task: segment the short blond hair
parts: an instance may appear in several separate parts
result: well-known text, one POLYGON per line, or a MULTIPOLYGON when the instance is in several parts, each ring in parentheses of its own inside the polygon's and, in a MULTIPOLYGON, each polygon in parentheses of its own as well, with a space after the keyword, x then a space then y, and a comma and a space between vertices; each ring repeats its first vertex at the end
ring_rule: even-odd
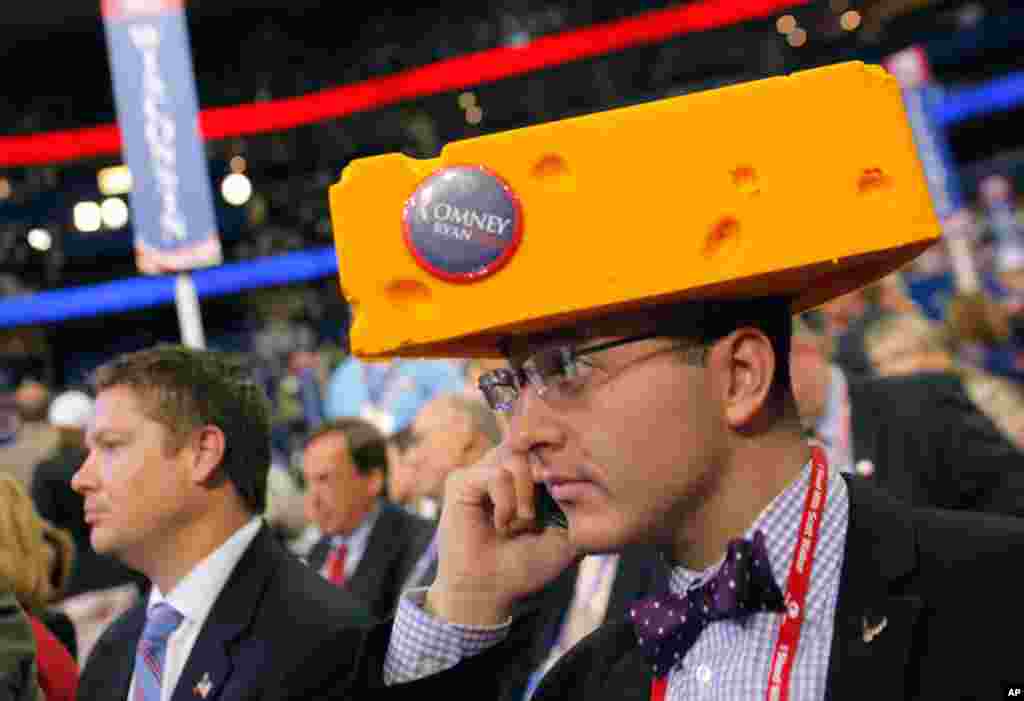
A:
POLYGON ((13 592, 23 607, 30 611, 41 610, 61 596, 70 576, 74 550, 73 541, 67 532, 52 525, 38 514, 26 489, 20 480, 9 474, 0 474, 0 582, 13 592))
POLYGON ((893 335, 910 336, 916 339, 921 350, 927 352, 952 353, 952 344, 946 327, 930 320, 921 314, 913 313, 899 313, 886 315, 871 323, 865 331, 864 338, 865 349, 870 352, 878 342, 893 335))

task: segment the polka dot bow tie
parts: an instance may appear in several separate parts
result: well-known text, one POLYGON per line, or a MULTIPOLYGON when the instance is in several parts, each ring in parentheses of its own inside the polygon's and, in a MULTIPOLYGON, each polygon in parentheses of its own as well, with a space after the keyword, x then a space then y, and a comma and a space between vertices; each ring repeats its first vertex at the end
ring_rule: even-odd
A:
POLYGON ((785 611, 783 596, 773 577, 762 531, 756 531, 752 540, 736 539, 730 542, 725 560, 718 572, 705 583, 683 594, 670 593, 641 600, 631 609, 630 614, 641 650, 653 668, 656 676, 662 677, 677 663, 696 642, 700 634, 709 623, 720 620, 741 619, 757 611, 785 611))

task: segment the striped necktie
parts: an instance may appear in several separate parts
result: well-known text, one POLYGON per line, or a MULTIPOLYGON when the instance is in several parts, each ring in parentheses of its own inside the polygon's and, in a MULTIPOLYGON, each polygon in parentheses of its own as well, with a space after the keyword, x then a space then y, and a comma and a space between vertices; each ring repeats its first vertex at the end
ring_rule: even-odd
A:
POLYGON ((134 701, 161 701, 162 676, 169 635, 182 623, 183 615, 167 603, 161 602, 150 608, 147 614, 147 622, 137 648, 134 671, 134 701))

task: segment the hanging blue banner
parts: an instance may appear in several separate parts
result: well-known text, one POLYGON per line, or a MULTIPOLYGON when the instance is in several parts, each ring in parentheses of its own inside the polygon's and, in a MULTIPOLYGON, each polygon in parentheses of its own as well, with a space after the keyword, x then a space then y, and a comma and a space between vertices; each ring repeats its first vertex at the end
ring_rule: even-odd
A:
POLYGON ((945 132, 935 116, 944 99, 942 89, 933 82, 928 61, 923 48, 913 46, 886 57, 884 67, 900 81, 908 119, 936 212, 943 225, 946 247, 934 247, 921 256, 916 263, 917 270, 926 274, 941 274, 951 267, 957 290, 966 293, 980 290, 981 284, 973 258, 972 247, 978 231, 973 216, 965 204, 955 162, 945 132))
POLYGON ((151 274, 178 272, 215 265, 222 262, 221 244, 216 225, 207 161, 199 131, 197 98, 183 0, 102 0, 102 9, 125 161, 132 175, 131 203, 137 266, 141 272, 151 274))

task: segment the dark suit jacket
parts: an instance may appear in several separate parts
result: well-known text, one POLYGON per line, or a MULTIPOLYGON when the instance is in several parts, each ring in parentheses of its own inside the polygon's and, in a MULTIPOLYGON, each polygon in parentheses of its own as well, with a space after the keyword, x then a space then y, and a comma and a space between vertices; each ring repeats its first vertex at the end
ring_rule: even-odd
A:
MULTIPOLYGON (((536 632, 523 636, 528 638, 528 652, 509 662, 502 671, 500 701, 521 701, 530 677, 539 666, 545 662, 558 634, 574 595, 579 568, 575 565, 569 568, 527 605, 518 610, 517 616, 530 616, 530 627, 536 632)), ((632 603, 638 598, 668 590, 668 570, 655 548, 635 547, 623 551, 612 586, 604 621, 610 622, 624 619, 632 603)))
POLYGON ((853 461, 870 460, 874 467, 873 482, 913 506, 981 511, 1024 516, 1024 456, 969 399, 958 377, 950 374, 929 373, 908 376, 877 378, 849 382, 853 461))
MULTIPOLYGON (((420 555, 426 547, 435 528, 433 522, 414 515, 393 504, 385 502, 368 540, 367 548, 352 576, 346 580, 344 588, 357 598, 365 603, 375 617, 382 620, 391 616, 397 604, 401 588, 420 555)), ((311 549, 307 563, 317 571, 321 569, 330 550, 330 537, 324 537, 311 549)))
MULTIPOLYGON (((196 701, 195 685, 207 675, 213 686, 204 701, 250 698, 261 699, 272 691, 272 680, 328 641, 339 647, 332 649, 331 674, 342 674, 350 668, 362 634, 358 626, 366 627, 373 619, 352 596, 329 584, 281 547, 264 525, 240 560, 206 619, 172 696, 174 701, 196 701)), ((137 644, 145 625, 145 600, 113 623, 98 641, 81 676, 78 694, 79 701, 119 701, 128 697, 137 644)))
MULTIPOLYGON (((969 699, 1005 698, 1005 683, 1024 684, 1024 671, 1013 635, 1024 626, 1024 609, 1013 564, 1024 558, 1024 520, 969 512, 913 509, 857 477, 849 476, 850 516, 828 672, 826 698, 832 701, 860 701, 864 699, 969 699), (887 625, 870 644, 864 641, 864 620, 877 624, 884 618, 887 625)), ((522 624, 516 623, 505 642, 446 671, 406 684, 384 688, 381 673, 390 637, 390 623, 375 627, 367 637, 357 677, 336 678, 332 687, 282 687, 283 697, 375 698, 389 701, 449 698, 460 690, 472 689, 473 699, 496 699, 502 669, 523 652, 522 624)), ((551 671, 533 698, 540 701, 559 699, 649 701, 652 674, 639 651, 630 623, 607 623, 563 658, 551 671)))

